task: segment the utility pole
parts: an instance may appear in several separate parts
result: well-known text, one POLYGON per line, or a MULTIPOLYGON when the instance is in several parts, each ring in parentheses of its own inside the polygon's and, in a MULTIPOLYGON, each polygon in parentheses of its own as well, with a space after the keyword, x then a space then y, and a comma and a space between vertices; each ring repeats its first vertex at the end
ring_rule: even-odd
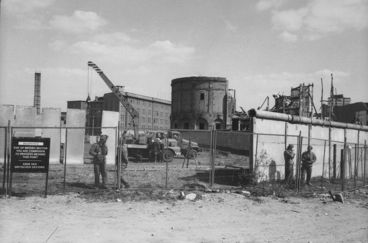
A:
POLYGON ((333 79, 333 75, 331 72, 331 83, 330 98, 330 105, 329 120, 332 121, 332 117, 334 102, 334 94, 333 79))
POLYGON ((299 116, 302 116, 303 106, 303 96, 304 84, 302 84, 300 85, 299 98, 299 116))
POLYGON ((321 119, 324 120, 324 116, 323 103, 323 80, 321 77, 321 97, 320 101, 321 105, 321 119))

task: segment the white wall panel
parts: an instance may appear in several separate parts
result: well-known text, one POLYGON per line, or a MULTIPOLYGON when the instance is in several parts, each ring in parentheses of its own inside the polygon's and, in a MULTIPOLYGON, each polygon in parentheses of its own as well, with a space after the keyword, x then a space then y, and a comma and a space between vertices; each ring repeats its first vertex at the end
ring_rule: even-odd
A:
MULTIPOLYGON (((12 105, 0 105, 0 127, 6 127, 8 126, 8 122, 10 119, 11 124, 14 124, 14 106, 12 105)), ((0 128, 0 163, 3 163, 4 161, 5 140, 5 133, 6 129, 4 128, 0 128)))
POLYGON ((60 128, 61 110, 58 108, 43 108, 41 117, 42 119, 42 126, 45 127, 54 127, 56 128, 52 128, 42 129, 42 137, 49 137, 50 139, 50 163, 55 164, 59 164, 60 162, 60 140, 61 132, 60 128))
MULTIPOLYGON (((36 117, 36 109, 35 107, 27 106, 16 106, 15 109, 15 119, 14 126, 21 127, 33 127, 37 126, 36 117)), ((34 137, 36 133, 35 132, 35 128, 23 129, 24 128, 20 129, 21 128, 17 129, 14 129, 14 136, 19 137, 34 137)))
POLYGON ((84 152, 85 128, 70 128, 73 127, 85 127, 86 117, 86 111, 77 109, 67 109, 66 127, 68 128, 67 133, 67 137, 66 141, 67 147, 67 151, 66 149, 67 154, 66 163, 69 164, 84 164, 84 152))
MULTIPOLYGON (((108 139, 106 143, 109 152, 108 153, 106 157, 106 163, 109 164, 115 164, 115 158, 116 150, 115 150, 117 145, 116 140, 116 129, 108 128, 102 128, 102 134, 108 135, 108 139)), ((118 127, 119 116, 119 112, 105 111, 103 111, 102 118, 102 127, 118 127)))

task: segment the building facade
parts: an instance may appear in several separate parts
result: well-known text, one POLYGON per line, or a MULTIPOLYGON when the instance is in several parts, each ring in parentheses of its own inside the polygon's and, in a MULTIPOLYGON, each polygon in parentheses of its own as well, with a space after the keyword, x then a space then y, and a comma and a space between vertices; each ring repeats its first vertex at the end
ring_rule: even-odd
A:
POLYGON ((80 100, 77 100, 73 101, 67 101, 67 108, 70 109, 81 109, 86 110, 88 105, 88 103, 89 102, 80 100))
POLYGON ((206 130, 213 126, 217 129, 231 129, 232 123, 231 119, 235 109, 235 99, 229 91, 227 78, 215 77, 185 77, 172 80, 172 96, 171 119, 171 128, 176 129, 185 129, 206 130))
MULTIPOLYGON (((132 105, 139 113, 139 130, 167 130, 170 128, 170 124, 171 102, 167 100, 155 98, 147 96, 132 93, 128 92, 122 92, 125 96, 132 105)), ((133 129, 133 125, 131 116, 124 107, 119 101, 113 93, 108 93, 103 96, 103 109, 111 111, 119 111, 120 115, 120 124, 123 129, 133 129)))
POLYGON ((302 84, 297 87, 291 88, 290 96, 282 95, 273 95, 275 102, 275 106, 270 111, 287 114, 307 117, 311 117, 313 113, 312 101, 313 93, 313 84, 306 85, 302 84))
POLYGON ((367 119, 368 103, 360 102, 356 102, 358 103, 354 103, 343 106, 337 106, 333 108, 334 117, 333 115, 334 121, 348 123, 352 123, 356 124, 367 125, 367 119))
MULTIPOLYGON (((322 118, 329 119, 331 111, 331 105, 333 110, 336 108, 334 107, 340 107, 345 106, 351 104, 351 98, 346 97, 345 98, 343 94, 338 94, 337 95, 333 95, 333 96, 328 98, 327 103, 322 104, 322 118)), ((335 113, 331 114, 331 118, 332 120, 336 120, 335 113)))

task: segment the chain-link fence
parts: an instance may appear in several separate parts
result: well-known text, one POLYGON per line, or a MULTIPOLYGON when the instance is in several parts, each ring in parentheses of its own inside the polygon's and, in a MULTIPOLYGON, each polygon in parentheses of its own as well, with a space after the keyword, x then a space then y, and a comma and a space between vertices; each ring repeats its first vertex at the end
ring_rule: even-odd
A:
MULTIPOLYGON (((331 190, 335 191, 350 190, 366 185, 367 165, 367 148, 366 141, 346 142, 311 138, 294 135, 266 134, 234 131, 198 130, 181 130, 170 134, 166 132, 146 131, 145 134, 152 134, 147 137, 141 136, 138 140, 127 145, 129 158, 128 167, 117 166, 117 161, 121 161, 119 146, 119 136, 121 132, 118 127, 101 127, 101 134, 108 135, 107 144, 106 169, 107 173, 106 186, 111 189, 117 189, 128 186, 122 183, 121 178, 129 184, 129 188, 134 190, 155 189, 208 189, 213 188, 228 189, 237 188, 256 182, 262 186, 269 185, 273 187, 282 185, 282 189, 298 191, 323 190, 331 190), (318 156, 312 168, 312 187, 306 186, 301 179, 301 154, 307 150, 308 145, 314 146, 312 151, 318 156), (284 151, 289 144, 293 144, 295 153, 292 182, 286 185, 284 181, 285 175, 285 168, 284 151), (152 145, 157 138, 162 145, 160 153, 155 158, 152 145), (163 154, 163 150, 171 151, 172 157, 163 154)), ((88 135, 85 127, 10 127, 0 127, 0 160, 3 170, 0 177, 3 184, 2 190, 6 193, 10 191, 16 195, 35 193, 40 193, 44 190, 45 174, 35 173, 10 173, 10 147, 12 137, 50 137, 50 163, 48 177, 48 193, 53 194, 71 192, 80 192, 86 190, 95 190, 95 179, 93 159, 89 152, 92 145, 98 141, 99 136, 88 135)))
POLYGON ((262 188, 270 187, 270 191, 281 190, 295 190, 295 192, 330 191, 350 191, 366 185, 367 163, 366 155, 367 151, 366 140, 364 143, 344 142, 325 139, 318 139, 292 135, 270 134, 259 134, 254 134, 254 144, 255 150, 253 176, 262 188), (307 152, 308 146, 312 146, 312 151, 316 156, 316 160, 311 167, 311 177, 310 185, 307 185, 306 175, 302 173, 303 167, 302 154, 307 152), (292 181, 285 181, 285 173, 286 175, 284 152, 289 144, 294 147, 293 153, 295 157, 291 162, 292 181))

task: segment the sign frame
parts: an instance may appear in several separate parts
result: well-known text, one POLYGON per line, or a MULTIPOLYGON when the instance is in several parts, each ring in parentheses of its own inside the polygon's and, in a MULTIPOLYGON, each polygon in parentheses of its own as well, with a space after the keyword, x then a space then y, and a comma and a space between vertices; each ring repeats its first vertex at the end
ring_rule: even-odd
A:
POLYGON ((11 137, 11 149, 10 172, 10 188, 9 192, 11 193, 12 183, 12 179, 13 173, 46 173, 45 184, 45 197, 47 197, 48 178, 49 170, 50 143, 50 138, 46 137, 11 137))

